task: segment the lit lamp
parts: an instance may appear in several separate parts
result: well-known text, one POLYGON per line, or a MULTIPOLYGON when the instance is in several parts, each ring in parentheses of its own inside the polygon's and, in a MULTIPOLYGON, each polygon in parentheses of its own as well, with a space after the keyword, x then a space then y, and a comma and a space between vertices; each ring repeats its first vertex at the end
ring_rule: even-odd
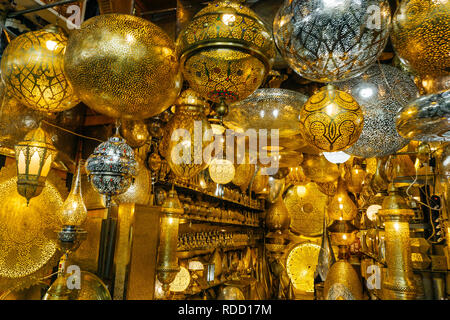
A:
POLYGON ((50 136, 39 126, 38 128, 31 131, 25 136, 24 140, 15 145, 15 149, 17 168, 17 174, 18 178, 17 183, 17 189, 18 193, 27 199, 27 204, 29 203, 30 199, 39 195, 44 187, 46 178, 50 170, 52 163, 56 156, 57 152, 52 143, 50 136))
POLYGON ((329 228, 331 235, 331 242, 339 247, 338 260, 331 267, 327 275, 324 285, 324 298, 327 300, 362 300, 363 296, 362 291, 362 286, 358 275, 352 265, 348 261, 348 246, 354 242, 356 237, 356 228, 348 221, 339 220, 334 222, 329 228))
POLYGON ((387 269, 386 276, 383 280, 382 289, 384 299, 395 300, 413 300, 416 298, 417 290, 414 279, 412 267, 410 242, 408 221, 415 213, 408 207, 406 201, 398 194, 397 190, 392 183, 389 187, 389 195, 383 200, 382 208, 377 213, 384 218, 385 224, 385 235, 386 257, 387 269))
POLYGON ((76 175, 72 183, 72 187, 69 195, 64 202, 59 214, 59 219, 63 227, 57 234, 59 242, 59 248, 67 254, 77 249, 82 241, 86 239, 87 232, 80 227, 85 222, 88 213, 82 197, 81 188, 81 166, 79 162, 76 175))
POLYGON ((175 278, 180 269, 176 254, 178 238, 179 219, 179 215, 184 213, 184 209, 179 200, 176 192, 172 186, 172 188, 161 207, 160 228, 160 234, 159 251, 157 271, 157 278, 162 284, 162 288, 165 293, 166 298, 170 288, 170 284, 175 278))

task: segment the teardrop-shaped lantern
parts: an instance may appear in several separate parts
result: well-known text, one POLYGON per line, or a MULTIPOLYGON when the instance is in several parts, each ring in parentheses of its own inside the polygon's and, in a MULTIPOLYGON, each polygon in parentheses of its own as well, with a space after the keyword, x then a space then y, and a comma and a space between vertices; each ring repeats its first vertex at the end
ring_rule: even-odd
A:
POLYGON ((167 125, 170 131, 164 133, 168 142, 161 142, 167 144, 168 149, 165 155, 170 168, 177 177, 184 179, 191 179, 201 171, 208 167, 208 162, 203 156, 203 151, 213 140, 213 135, 211 126, 207 120, 203 109, 208 106, 207 102, 192 90, 188 89, 182 93, 176 102, 176 112, 167 125))
POLYGON ((357 207, 353 202, 348 195, 345 185, 344 181, 339 177, 337 191, 336 193, 327 207, 329 219, 334 220, 353 220, 357 213, 357 207))
POLYGON ((69 195, 64 202, 59 214, 60 223, 64 226, 73 226, 78 227, 83 224, 87 217, 87 210, 85 204, 83 200, 81 189, 81 165, 78 165, 77 172, 72 184, 72 187, 69 195))

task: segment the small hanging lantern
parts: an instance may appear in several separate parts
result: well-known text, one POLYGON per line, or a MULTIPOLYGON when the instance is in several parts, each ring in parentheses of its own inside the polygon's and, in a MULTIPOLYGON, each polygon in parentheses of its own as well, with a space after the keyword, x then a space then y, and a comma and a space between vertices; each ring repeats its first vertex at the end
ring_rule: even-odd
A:
POLYGON ((110 203, 111 197, 126 192, 134 181, 136 174, 136 163, 134 153, 131 147, 126 144, 125 140, 116 135, 96 147, 93 154, 86 160, 86 170, 90 181, 95 190, 101 194, 106 196, 106 207, 109 207, 110 203))
POLYGON ((29 203, 30 199, 39 195, 44 187, 46 178, 50 170, 52 162, 53 162, 56 156, 57 152, 52 143, 50 136, 39 126, 38 128, 31 131, 25 136, 24 140, 18 143, 15 147, 15 151, 17 167, 17 174, 18 178, 17 183, 17 187, 18 193, 27 199, 27 204, 29 203))

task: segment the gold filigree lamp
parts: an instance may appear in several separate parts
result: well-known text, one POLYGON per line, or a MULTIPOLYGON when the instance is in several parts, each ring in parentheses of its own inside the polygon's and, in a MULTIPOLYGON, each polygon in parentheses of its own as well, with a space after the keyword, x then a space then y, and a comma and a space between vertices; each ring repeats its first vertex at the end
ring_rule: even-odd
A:
POLYGON ((44 187, 46 178, 51 168, 51 165, 55 158, 57 153, 49 135, 39 126, 38 128, 31 131, 25 136, 24 140, 18 143, 15 147, 15 151, 17 167, 17 174, 18 178, 17 183, 17 189, 18 193, 27 199, 27 204, 29 203, 30 199, 39 195, 44 187))
POLYGON ((159 114, 171 106, 180 92, 182 85, 182 78, 175 52, 174 42, 170 38, 162 29, 149 21, 139 17, 123 14, 104 14, 95 16, 83 22, 80 29, 73 30, 68 41, 64 58, 64 65, 66 74, 76 93, 85 104, 95 111, 114 118, 124 118, 134 120, 142 120, 159 114))
POLYGON ((75 95, 71 85, 66 78, 64 67, 64 58, 67 42, 67 37, 64 33, 63 29, 55 26, 50 25, 41 30, 24 33, 10 42, 3 54, 1 62, 1 68, 2 78, 14 97, 29 108, 43 112, 60 112, 74 107, 79 103, 79 99, 75 95))
POLYGON ((211 178, 215 183, 220 184, 226 184, 232 181, 235 176, 235 168, 232 162, 228 159, 224 159, 214 158, 211 162, 208 169, 211 178))
POLYGON ((185 78, 193 89, 203 96, 215 102, 219 102, 222 107, 225 102, 232 102, 246 98, 258 88, 271 68, 275 57, 275 46, 271 35, 260 19, 253 11, 236 1, 220 0, 211 3, 195 15, 191 22, 179 35, 177 42, 177 52, 185 78))
POLYGON ((85 221, 88 213, 82 196, 81 187, 81 162, 79 162, 76 175, 73 180, 71 190, 68 197, 67 197, 58 213, 59 220, 62 225, 62 229, 56 233, 59 241, 59 249, 63 251, 67 255, 77 249, 83 240, 85 240, 87 236, 87 232, 81 227, 85 221))
POLYGON ((331 267, 327 275, 324 285, 324 298, 327 300, 362 300, 363 296, 361 283, 358 275, 352 265, 348 261, 348 247, 356 240, 356 233, 357 229, 348 221, 340 220, 334 222, 329 228, 331 236, 331 242, 339 247, 338 260, 331 267))
POLYGON ((413 274, 411 256, 409 224, 409 219, 414 215, 414 211, 409 208, 404 198, 400 196, 398 191, 392 183, 389 187, 389 195, 383 200, 382 208, 377 213, 384 218, 385 230, 386 261, 387 265, 387 271, 382 284, 382 290, 384 299, 397 300, 414 300, 417 294, 417 290, 413 274))
POLYGON ((337 190, 331 201, 327 206, 328 216, 331 220, 353 220, 356 216, 357 212, 357 208, 353 201, 350 198, 345 187, 345 183, 342 178, 339 178, 337 190))
POLYGON ((190 179, 194 177, 201 171, 207 168, 209 163, 208 159, 204 159, 204 150, 213 140, 212 128, 204 113, 204 109, 208 107, 208 103, 203 99, 193 90, 187 88, 176 101, 176 112, 167 125, 168 130, 165 134, 162 143, 167 146, 167 150, 165 154, 169 166, 174 174, 181 179, 190 179))
POLYGON ((318 92, 311 96, 305 104, 300 112, 300 125, 304 137, 309 144, 325 152, 335 152, 345 150, 357 141, 363 129, 363 113, 361 107, 351 95, 343 91, 337 90, 333 85, 327 85, 318 92))
POLYGON ((160 236, 157 271, 157 278, 162 284, 162 288, 165 293, 165 297, 168 297, 170 286, 170 284, 175 278, 180 269, 176 254, 178 238, 179 216, 185 212, 179 200, 176 192, 172 186, 172 188, 161 207, 160 228, 160 236))

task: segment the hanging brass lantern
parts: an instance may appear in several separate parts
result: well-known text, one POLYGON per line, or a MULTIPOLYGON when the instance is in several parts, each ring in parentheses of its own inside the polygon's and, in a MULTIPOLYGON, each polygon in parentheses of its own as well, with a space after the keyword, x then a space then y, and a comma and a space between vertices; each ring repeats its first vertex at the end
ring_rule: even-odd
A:
POLYGON ((12 95, 29 108, 39 111, 46 112, 60 112, 74 107, 79 103, 79 99, 75 95, 72 88, 65 75, 64 64, 64 56, 67 43, 67 38, 62 28, 50 25, 41 30, 25 33, 12 40, 3 53, 1 61, 1 68, 2 78, 11 91, 12 95))
POLYGON ((360 193, 362 190, 364 181, 366 176, 366 172, 365 171, 360 165, 356 164, 352 166, 352 167, 347 173, 345 176, 346 183, 347 185, 347 189, 351 192, 355 194, 360 193))
POLYGON ((160 227, 160 237, 158 254, 157 277, 162 284, 163 291, 168 294, 170 283, 174 280, 180 269, 176 254, 178 237, 179 221, 179 216, 185 212, 179 200, 176 191, 172 188, 165 200, 161 208, 160 227))
POLYGON ((345 187, 345 184, 342 178, 339 178, 338 183, 337 191, 330 202, 327 207, 328 215, 329 219, 334 220, 352 220, 356 217, 357 211, 357 207, 350 198, 345 187))
POLYGON ((216 102, 225 101, 231 102, 244 99, 254 92, 260 85, 271 68, 275 57, 275 46, 271 35, 258 16, 251 10, 236 1, 220 0, 211 3, 195 15, 191 22, 179 35, 177 42, 177 50, 184 76, 192 88, 204 97, 216 102))
POLYGON ((283 232, 289 228, 291 218, 284 202, 281 196, 275 203, 271 205, 267 213, 265 218, 266 222, 266 226, 270 231, 274 231, 279 230, 283 232))
POLYGON ((240 188, 242 192, 246 191, 254 175, 255 171, 255 164, 243 163, 235 165, 235 174, 232 183, 240 188))
POLYGON ((450 26, 448 22, 450 17, 450 3, 446 0, 413 0, 401 2, 393 18, 392 23, 391 41, 394 48, 400 58, 407 66, 412 68, 421 75, 449 75, 450 61, 449 55, 450 47, 450 26))
POLYGON ((72 187, 69 195, 64 202, 62 207, 59 213, 59 217, 60 221, 63 226, 70 226, 79 227, 83 224, 86 219, 88 213, 85 204, 83 200, 81 189, 81 165, 78 165, 77 172, 72 184, 72 187))
POLYGON ((315 155, 305 154, 304 156, 304 160, 302 164, 303 170, 306 177, 316 182, 325 183, 330 182, 334 182, 339 176, 339 170, 337 165, 332 163, 328 162, 324 156, 320 155, 319 156, 315 155))
POLYGON ((133 148, 138 148, 142 146, 147 142, 150 137, 149 131, 145 122, 141 120, 136 121, 123 119, 120 126, 120 135, 126 140, 128 145, 129 145, 133 148))
POLYGON ((40 127, 31 131, 25 136, 24 140, 20 142, 15 146, 15 150, 17 166, 17 174, 18 178, 17 183, 17 187, 18 193, 27 199, 27 203, 29 203, 30 199, 40 194, 44 186, 46 178, 51 168, 51 165, 55 158, 57 153, 48 134, 40 127))
POLYGON ((403 300, 413 300, 416 298, 417 290, 413 274, 411 256, 410 237, 409 224, 408 220, 414 215, 414 211, 409 208, 405 200, 399 194, 399 193, 392 183, 389 188, 389 195, 383 200, 382 208, 377 213, 384 218, 387 273, 383 279, 382 288, 384 299, 403 300))
POLYGON ((291 222, 290 227, 291 231, 297 234, 309 237, 317 236, 322 234, 325 216, 324 212, 328 201, 328 197, 320 191, 316 183, 310 182, 296 185, 289 188, 284 197, 285 204, 291 218, 291 222))
POLYGON ((180 92, 182 85, 182 79, 178 61, 175 55, 174 43, 162 29, 149 21, 139 17, 123 14, 105 14, 92 17, 84 22, 79 30, 73 30, 68 41, 64 62, 65 71, 75 91, 82 101, 95 111, 114 118, 125 118, 135 120, 141 120, 157 115, 170 107, 180 92))
POLYGON ((176 112, 167 125, 171 130, 165 133, 165 139, 168 139, 167 147, 166 159, 173 173, 178 177, 184 179, 191 179, 208 166, 208 162, 204 157, 203 151, 213 140, 212 129, 204 113, 204 108, 209 105, 205 100, 199 97, 197 93, 190 89, 182 93, 176 102, 176 112))
POLYGON ((304 137, 309 144, 323 151, 330 152, 345 150, 358 140, 363 128, 363 113, 360 106, 351 95, 343 91, 338 90, 330 84, 311 96, 300 111, 300 124, 304 137))
POLYGON ((363 300, 362 287, 359 276, 351 264, 346 260, 339 260, 332 265, 328 273, 324 286, 324 298, 327 300, 363 300))

